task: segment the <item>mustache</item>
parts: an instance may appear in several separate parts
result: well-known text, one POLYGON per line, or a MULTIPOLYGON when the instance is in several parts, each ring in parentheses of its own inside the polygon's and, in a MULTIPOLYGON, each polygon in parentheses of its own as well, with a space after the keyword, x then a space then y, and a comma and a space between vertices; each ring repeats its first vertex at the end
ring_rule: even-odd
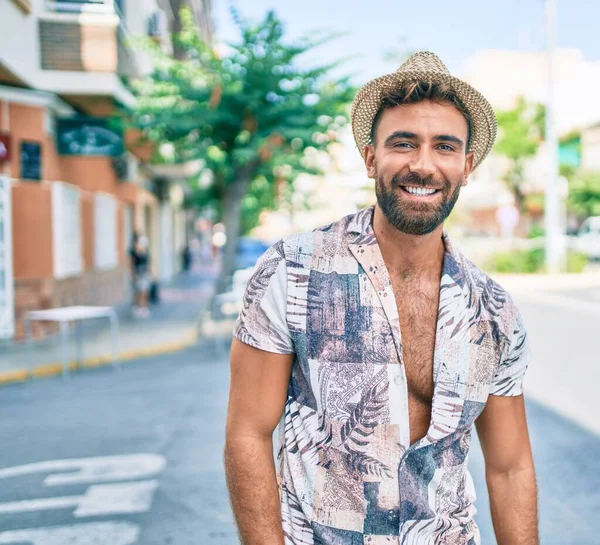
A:
POLYGON ((443 189, 447 188, 449 184, 448 180, 444 180, 440 182, 435 180, 433 176, 422 177, 413 172, 405 175, 395 174, 391 181, 391 186, 396 187, 409 185, 417 187, 423 187, 439 189, 443 189))

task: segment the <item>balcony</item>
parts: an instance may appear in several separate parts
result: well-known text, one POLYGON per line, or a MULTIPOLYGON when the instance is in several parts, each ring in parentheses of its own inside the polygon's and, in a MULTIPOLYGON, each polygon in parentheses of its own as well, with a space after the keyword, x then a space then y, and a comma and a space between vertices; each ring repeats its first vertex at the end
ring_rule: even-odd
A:
POLYGON ((86 13, 109 14, 113 14, 116 10, 120 11, 121 5, 121 0, 46 0, 46 10, 51 12, 70 13, 86 13))
POLYGON ((134 99, 121 82, 122 77, 138 76, 140 64, 139 53, 131 49, 128 39, 129 34, 121 10, 121 2, 113 0, 46 0, 44 12, 39 15, 40 66, 44 85, 48 90, 57 93, 73 105, 92 115, 105 115, 111 111, 114 101, 127 104, 134 99))
POLYGON ((118 39, 120 20, 112 0, 97 0, 90 2, 81 2, 48 0, 46 4, 47 11, 40 16, 39 25, 41 68, 47 70, 86 72, 103 72, 116 73, 118 68, 118 39))

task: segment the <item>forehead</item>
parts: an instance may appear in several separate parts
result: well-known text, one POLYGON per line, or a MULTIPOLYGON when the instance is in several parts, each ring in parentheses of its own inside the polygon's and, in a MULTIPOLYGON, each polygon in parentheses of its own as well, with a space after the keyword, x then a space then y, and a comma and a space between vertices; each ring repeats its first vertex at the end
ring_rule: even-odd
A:
POLYGON ((461 112, 450 102, 436 102, 428 100, 418 102, 389 107, 382 112, 377 129, 377 140, 380 141, 396 131, 410 131, 422 137, 443 134, 449 134, 460 138, 466 141, 468 129, 467 121, 461 112))

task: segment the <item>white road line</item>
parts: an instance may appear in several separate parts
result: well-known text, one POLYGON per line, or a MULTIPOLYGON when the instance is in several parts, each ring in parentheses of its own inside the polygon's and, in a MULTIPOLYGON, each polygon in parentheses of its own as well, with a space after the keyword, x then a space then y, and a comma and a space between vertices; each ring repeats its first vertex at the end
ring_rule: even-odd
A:
POLYGON ((60 509, 64 509, 72 507, 76 507, 83 496, 63 496, 65 497, 36 499, 32 500, 25 500, 14 502, 0 503, 0 515, 43 510, 60 509))
POLYGON ((85 517, 133 513, 144 513, 149 511, 153 500, 154 493, 158 486, 158 481, 153 480, 131 483, 125 483, 106 485, 96 485, 89 487, 74 514, 75 518, 85 517))
POLYGON ((137 543, 140 531, 139 526, 128 522, 103 522, 99 523, 89 523, 72 525, 8 531, 0 532, 0 545, 6 545, 16 544, 41 545, 133 545, 137 543))
POLYGON ((4 503, 0 503, 0 515, 37 511, 59 509, 75 508, 74 517, 87 517, 120 514, 143 513, 149 511, 155 491, 159 484, 155 479, 141 482, 127 483, 94 485, 89 487, 83 496, 66 496, 54 498, 46 498, 4 503))
POLYGON ((166 465, 166 459, 162 456, 154 454, 133 454, 131 455, 96 457, 76 459, 53 460, 19 466, 0 469, 0 479, 9 478, 38 473, 66 472, 48 475, 43 482, 48 486, 138 479, 151 477, 163 471, 166 465))

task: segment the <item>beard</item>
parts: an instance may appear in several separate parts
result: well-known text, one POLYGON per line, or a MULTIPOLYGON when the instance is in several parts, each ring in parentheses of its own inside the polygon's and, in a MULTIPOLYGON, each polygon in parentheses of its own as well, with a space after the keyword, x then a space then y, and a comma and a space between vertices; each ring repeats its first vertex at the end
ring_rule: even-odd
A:
POLYGON ((378 204, 384 216, 390 224, 401 232, 412 235, 425 235, 430 233, 446 220, 452 211, 458 199, 461 187, 460 182, 451 193, 452 185, 449 180, 444 180, 440 189, 441 197, 437 204, 429 203, 403 202, 397 191, 404 191, 399 187, 409 185, 419 187, 439 187, 440 183, 435 181, 432 177, 421 178, 415 172, 404 176, 397 174, 392 178, 390 184, 385 184, 382 177, 376 177, 376 195, 378 204))

